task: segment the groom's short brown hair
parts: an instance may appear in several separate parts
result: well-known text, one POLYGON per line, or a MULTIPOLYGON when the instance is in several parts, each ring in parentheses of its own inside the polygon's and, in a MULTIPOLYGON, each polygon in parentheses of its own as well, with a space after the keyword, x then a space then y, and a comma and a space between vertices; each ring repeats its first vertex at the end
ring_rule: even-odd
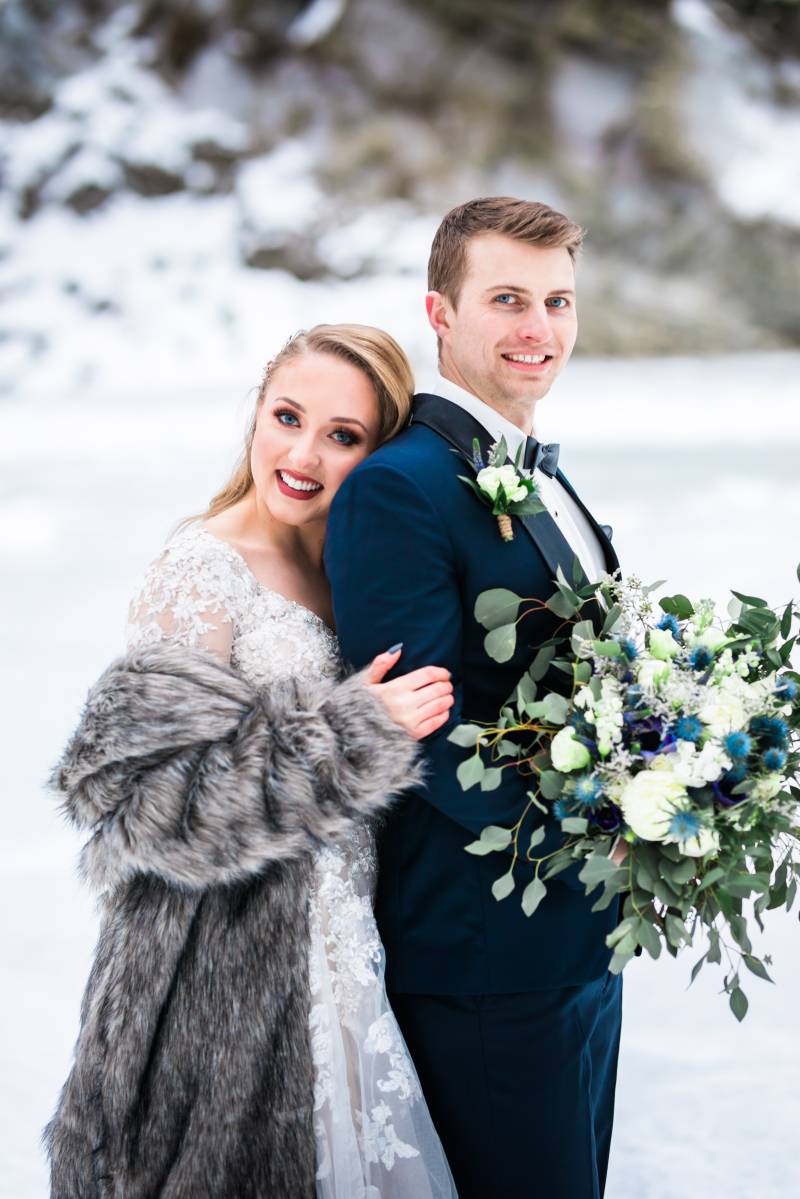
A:
POLYGON ((467 268, 467 246, 471 238, 482 233, 494 232, 528 244, 550 248, 561 247, 566 248, 574 262, 583 239, 583 231, 579 225, 544 203, 525 201, 510 197, 487 197, 472 200, 451 210, 443 219, 433 240, 428 266, 428 290, 445 294, 454 306, 457 302, 467 268))

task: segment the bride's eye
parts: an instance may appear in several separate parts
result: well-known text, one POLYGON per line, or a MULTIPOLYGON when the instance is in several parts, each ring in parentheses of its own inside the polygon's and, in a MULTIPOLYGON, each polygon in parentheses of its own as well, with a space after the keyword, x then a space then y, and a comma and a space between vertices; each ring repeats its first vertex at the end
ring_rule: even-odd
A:
POLYGON ((359 444, 359 437, 347 430, 341 429, 335 431, 331 436, 336 439, 338 444, 350 446, 359 444))
POLYGON ((275 412, 275 416, 279 423, 292 427, 297 427, 299 424, 299 420, 295 413, 285 409, 282 409, 275 412))

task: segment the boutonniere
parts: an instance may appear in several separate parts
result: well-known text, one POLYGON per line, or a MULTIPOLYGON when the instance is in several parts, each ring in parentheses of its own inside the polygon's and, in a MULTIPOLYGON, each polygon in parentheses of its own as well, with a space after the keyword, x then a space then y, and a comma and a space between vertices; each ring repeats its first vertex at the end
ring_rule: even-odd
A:
POLYGON ((501 437, 500 441, 492 446, 484 464, 478 439, 474 439, 472 465, 476 472, 476 479, 459 476, 474 492, 481 501, 491 508, 504 541, 512 541, 514 536, 511 517, 533 515, 546 510, 546 506, 538 498, 538 489, 531 472, 521 468, 522 445, 521 444, 514 464, 507 462, 508 453, 505 439, 501 437))

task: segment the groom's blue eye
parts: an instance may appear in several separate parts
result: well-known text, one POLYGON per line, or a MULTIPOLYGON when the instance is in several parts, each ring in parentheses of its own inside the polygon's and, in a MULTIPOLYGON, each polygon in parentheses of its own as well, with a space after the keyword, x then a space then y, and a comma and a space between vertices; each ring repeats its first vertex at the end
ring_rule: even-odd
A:
POLYGON ((517 298, 513 293, 502 293, 495 297, 495 301, 500 303, 503 306, 510 306, 506 301, 510 301, 512 304, 516 302, 517 298))
POLYGON ((558 308, 560 309, 567 306, 568 302, 566 298, 561 296, 556 296, 552 297, 549 297, 547 302, 549 306, 558 308))

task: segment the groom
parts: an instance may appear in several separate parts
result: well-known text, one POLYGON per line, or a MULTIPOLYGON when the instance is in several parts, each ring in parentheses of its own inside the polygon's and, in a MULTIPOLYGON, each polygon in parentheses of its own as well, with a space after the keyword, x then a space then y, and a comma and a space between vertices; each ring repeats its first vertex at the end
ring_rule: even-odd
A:
MULTIPOLYGON (((344 657, 360 668, 388 645, 403 641, 402 671, 433 663, 451 670, 456 701, 450 723, 423 743, 428 783, 403 798, 389 813, 380 836, 376 914, 387 957, 386 984, 462 1199, 598 1199, 603 1194, 611 1133, 621 1008, 621 979, 609 973, 605 936, 618 923, 615 909, 594 914, 572 867, 551 882, 546 899, 530 919, 522 913, 518 894, 496 903, 490 885, 509 867, 495 854, 480 858, 464 852, 486 824, 513 825, 525 804, 529 781, 507 768, 496 790, 462 789, 455 774, 465 752, 447 740, 454 725, 469 720, 493 722, 541 643, 552 635, 560 620, 545 610, 524 618, 514 658, 501 666, 487 657, 473 607, 480 592, 497 586, 543 600, 552 595, 558 565, 570 580, 575 555, 582 571, 580 585, 618 566, 608 530, 596 522, 556 465, 555 446, 544 451, 531 435, 536 408, 570 357, 577 333, 574 262, 581 240, 581 228, 546 205, 507 198, 474 199, 447 214, 435 236, 429 263, 428 318, 438 338, 440 374, 434 394, 416 396, 411 427, 366 460, 344 481, 332 505, 325 555, 344 657), (485 450, 503 436, 513 459, 520 444, 548 511, 514 521, 514 539, 505 543, 494 518, 462 481, 476 436, 485 450)), ((559 844, 560 830, 546 820, 546 837, 535 853, 545 853, 559 844)), ((529 880, 530 866, 516 868, 519 885, 529 880)))

